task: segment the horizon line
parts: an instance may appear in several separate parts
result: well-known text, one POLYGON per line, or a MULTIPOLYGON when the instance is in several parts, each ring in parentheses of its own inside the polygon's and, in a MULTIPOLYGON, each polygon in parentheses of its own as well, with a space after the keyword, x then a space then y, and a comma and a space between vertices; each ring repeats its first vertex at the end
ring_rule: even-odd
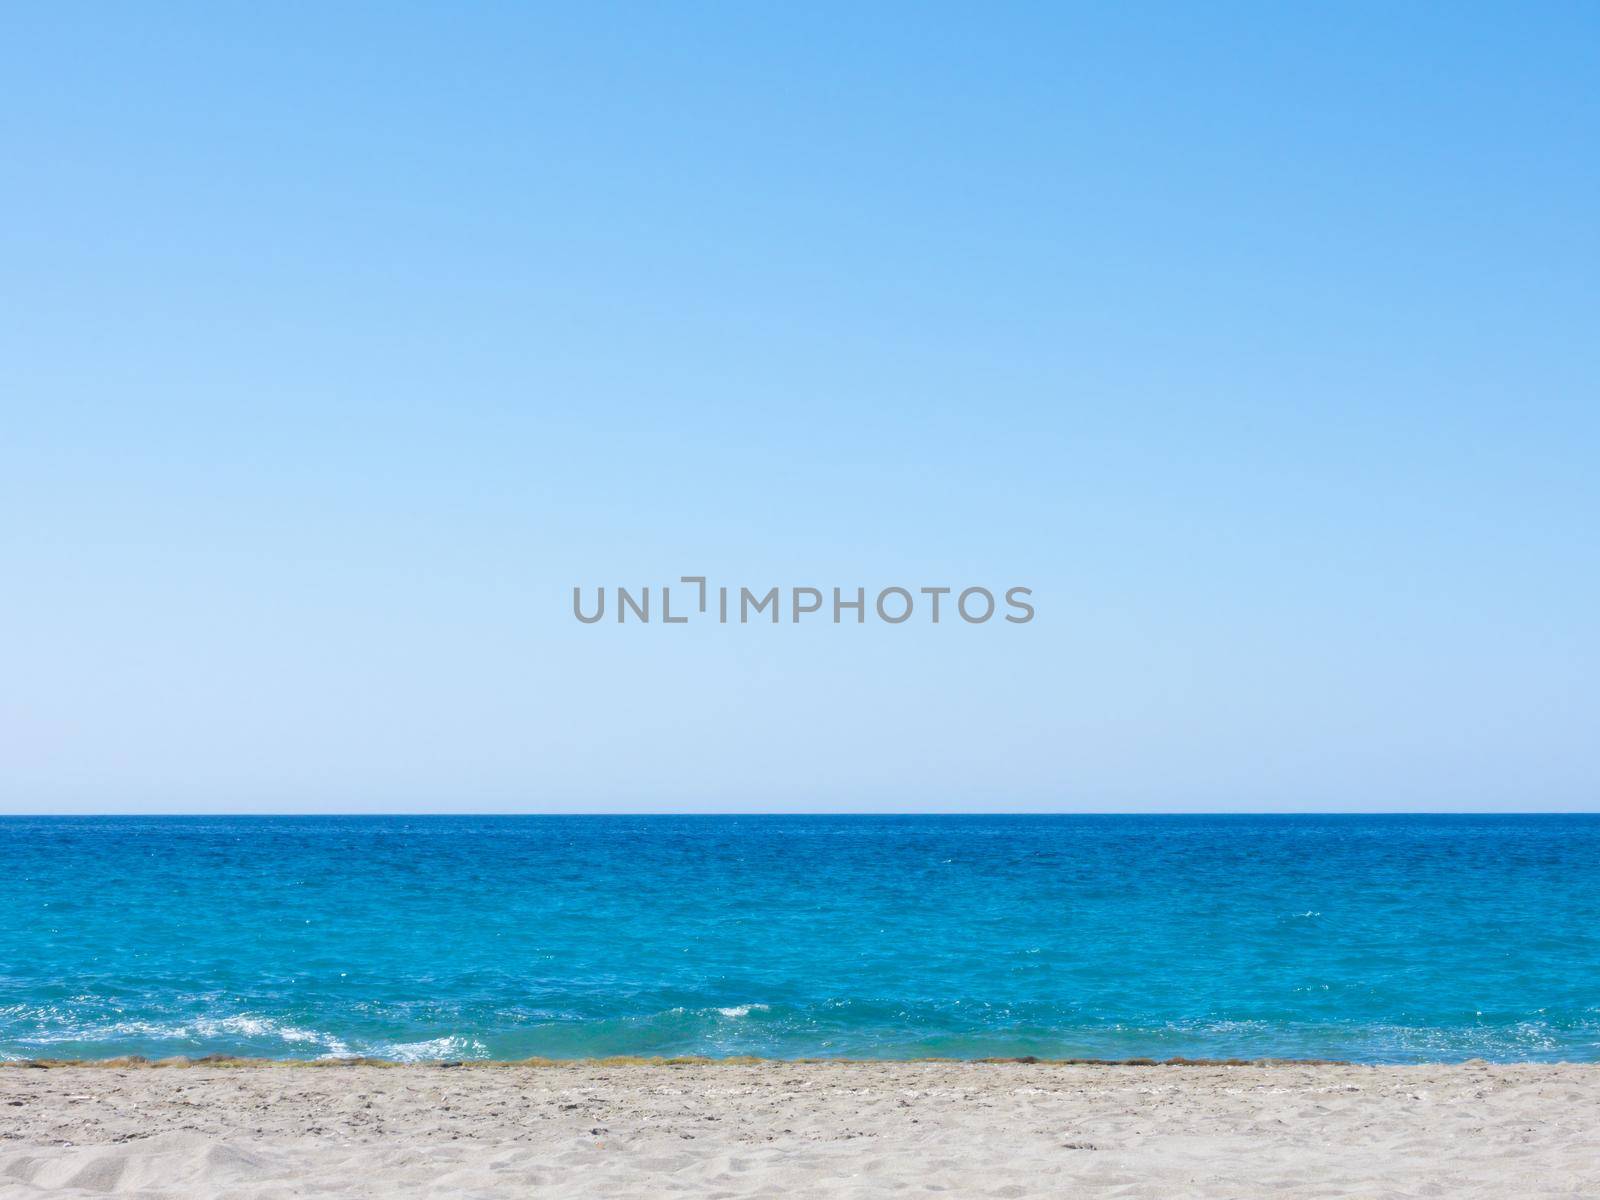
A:
POLYGON ((1600 816, 1600 807, 1559 809, 1286 809, 1016 810, 845 810, 793 809, 757 811, 640 809, 636 810, 326 810, 167 810, 144 812, 121 810, 0 812, 0 820, 41 818, 276 817, 346 818, 419 817, 483 818, 554 817, 862 817, 1210 817, 1233 816, 1328 817, 1387 816, 1600 816))

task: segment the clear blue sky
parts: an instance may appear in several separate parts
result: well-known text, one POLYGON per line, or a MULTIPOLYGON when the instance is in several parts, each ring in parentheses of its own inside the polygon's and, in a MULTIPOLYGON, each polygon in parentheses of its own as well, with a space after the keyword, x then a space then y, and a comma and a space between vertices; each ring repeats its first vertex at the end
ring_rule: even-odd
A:
POLYGON ((139 5, 35 3, 0 14, 0 808, 13 811, 663 809, 1553 809, 1600 804, 1600 9, 1591 4, 1470 5, 139 5), (1030 626, 584 627, 569 616, 573 584, 658 584, 689 572, 740 585, 1031 585, 1039 615, 1030 626))

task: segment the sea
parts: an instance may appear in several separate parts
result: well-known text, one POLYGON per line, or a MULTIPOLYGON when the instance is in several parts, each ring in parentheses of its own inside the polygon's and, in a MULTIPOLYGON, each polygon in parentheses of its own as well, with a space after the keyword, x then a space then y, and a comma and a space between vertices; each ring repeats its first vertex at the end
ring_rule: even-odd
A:
POLYGON ((679 1055, 797 1057, 1329 1058, 1362 1062, 1600 1060, 1600 815, 725 816, 0 817, 0 1059, 224 1054, 299 1059, 370 1055, 400 1061, 679 1055))

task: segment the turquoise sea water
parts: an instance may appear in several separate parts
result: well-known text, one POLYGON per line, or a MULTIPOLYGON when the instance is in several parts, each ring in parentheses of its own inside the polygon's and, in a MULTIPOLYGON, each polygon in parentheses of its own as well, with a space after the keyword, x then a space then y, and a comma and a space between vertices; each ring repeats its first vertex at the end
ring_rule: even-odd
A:
POLYGON ((1600 1059, 1600 816, 1087 817, 0 818, 0 1056, 9 1058, 228 1053, 281 1057, 369 1054, 401 1059, 699 1053, 781 1056, 1322 1056, 1371 1061, 1600 1059))

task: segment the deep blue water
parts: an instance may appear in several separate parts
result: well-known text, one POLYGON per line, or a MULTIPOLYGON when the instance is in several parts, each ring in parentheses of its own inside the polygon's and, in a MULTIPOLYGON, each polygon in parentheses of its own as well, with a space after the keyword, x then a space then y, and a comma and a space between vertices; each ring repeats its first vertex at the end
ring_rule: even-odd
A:
POLYGON ((282 1057, 370 1054, 403 1059, 696 1053, 783 1056, 1321 1056, 1371 1061, 1600 1059, 1600 816, 1080 817, 0 818, 0 1058, 229 1053, 282 1057))

